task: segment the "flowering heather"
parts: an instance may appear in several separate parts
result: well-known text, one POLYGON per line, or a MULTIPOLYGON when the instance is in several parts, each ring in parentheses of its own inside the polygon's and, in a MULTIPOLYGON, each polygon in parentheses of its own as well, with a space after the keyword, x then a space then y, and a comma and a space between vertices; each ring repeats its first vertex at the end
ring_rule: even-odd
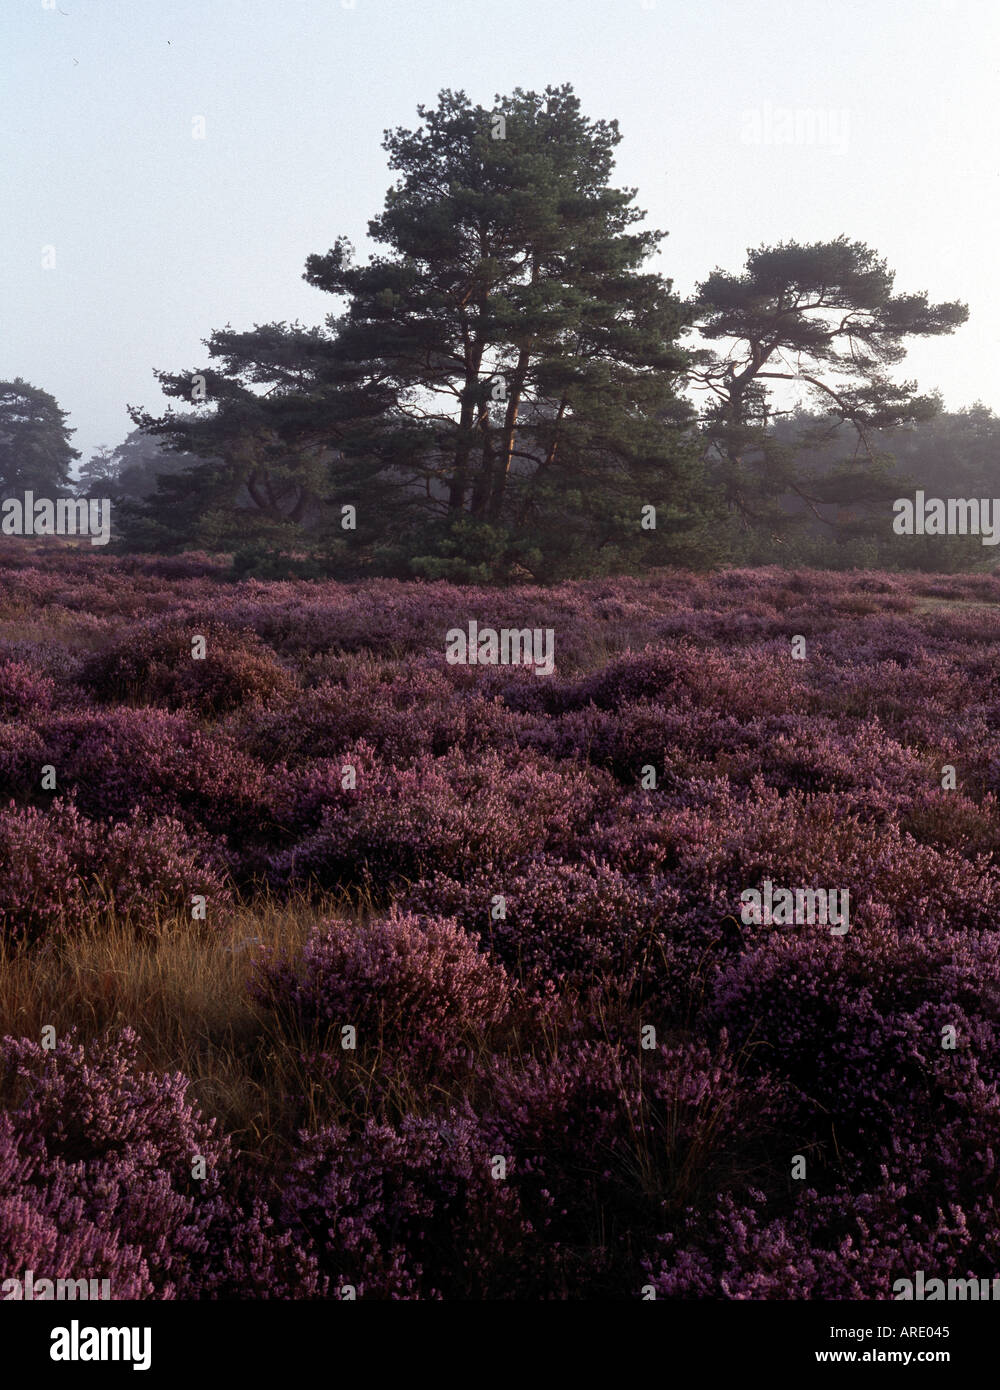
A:
POLYGON ((45 710, 53 703, 54 681, 36 669, 27 661, 8 661, 0 663, 0 714, 6 720, 12 720, 35 711, 45 710))
POLYGON ((218 909, 229 903, 230 891, 212 865, 210 852, 191 840, 179 823, 168 818, 103 825, 83 817, 74 805, 56 800, 47 814, 32 807, 17 808, 13 803, 0 813, 0 939, 37 938, 74 929, 99 914, 113 912, 141 929, 153 930, 164 910, 185 911, 193 894, 205 896, 218 909))
POLYGON ((336 1294, 351 1285, 359 1298, 407 1299, 551 1297, 559 1253, 521 1210, 516 1186, 493 1176, 493 1153, 474 1116, 465 1109, 426 1119, 408 1115, 397 1128, 368 1119, 357 1133, 336 1125, 304 1139, 302 1156, 291 1166, 282 1197, 281 1220, 304 1234, 336 1294))
MULTIPOLYGON (((46 717, 37 722, 30 751, 37 767, 46 763, 58 770, 58 786, 72 794, 81 810, 99 820, 121 820, 141 811, 177 817, 193 830, 232 836, 237 843, 259 828, 266 788, 266 770, 216 729, 203 730, 187 712, 115 707, 108 710, 89 710, 46 717)), ((22 766, 26 755, 19 753, 22 766)))
POLYGON ((499 1063, 492 1093, 490 1120, 498 1147, 517 1156, 516 1184, 526 1211, 546 1223, 550 1238, 577 1250, 586 1250, 593 1275, 609 1294, 624 1262, 594 1239, 595 1223, 604 1227, 611 1245, 633 1243, 639 1232, 659 1229, 665 1215, 696 1196, 707 1196, 738 1167, 745 1175, 768 1168, 767 1139, 782 1117, 781 1088, 766 1079, 743 1083, 723 1041, 716 1056, 703 1043, 674 1043, 640 1055, 634 1046, 588 1043, 568 1048, 552 1059, 499 1063))
POLYGON ((874 1192, 839 1193, 834 1197, 820 1197, 812 1188, 804 1192, 789 1217, 769 1212, 766 1194, 752 1188, 742 1203, 723 1193, 659 1238, 659 1253, 644 1262, 645 1278, 660 1298, 799 1299, 891 1299, 893 1282, 915 1268, 947 1271, 947 1277, 968 1278, 996 1267, 1000 1253, 997 1231, 1000 1214, 991 1197, 969 1210, 950 1205, 940 1208, 927 1220, 907 1203, 907 1189, 887 1181, 874 1192))
POLYGON ((149 1075, 138 1071, 136 1036, 129 1030, 82 1046, 70 1035, 48 1052, 28 1040, 4 1039, 0 1045, 0 1086, 7 1110, 0 1120, 0 1170, 6 1178, 0 1197, 0 1228, 10 1236, 0 1247, 3 1277, 16 1276, 27 1267, 50 1279, 65 1274, 110 1278, 112 1298, 218 1296, 238 1289, 252 1297, 279 1286, 286 1295, 309 1296, 319 1288, 313 1263, 285 1237, 272 1235, 270 1221, 258 1203, 236 1203, 230 1143, 188 1103, 186 1077, 149 1075), (205 1176, 196 1179, 191 1172, 196 1158, 204 1159, 205 1176), (260 1260, 255 1272, 249 1258, 260 1260))
POLYGON ((125 639, 88 659, 80 669, 80 686, 102 700, 166 705, 171 708, 189 707, 205 715, 216 715, 250 701, 269 699, 289 691, 293 684, 275 657, 264 649, 254 633, 239 633, 211 621, 185 627, 173 621, 154 621, 130 631, 125 639), (192 658, 192 631, 211 646, 212 657, 192 658))
POLYGON ((392 916, 358 925, 338 920, 316 930, 304 947, 300 964, 284 960, 262 964, 258 996, 281 1012, 286 1021, 305 1034, 337 1035, 345 1024, 356 1029, 358 1046, 365 1051, 425 1067, 454 1060, 506 1017, 510 1004, 510 989, 504 967, 477 949, 476 941, 449 919, 392 916))
POLYGON ((884 1299, 917 1268, 959 1279, 1000 1269, 997 1187, 1000 1156, 1000 577, 732 570, 494 590, 441 583, 228 582, 222 562, 201 554, 159 560, 11 547, 0 583, 0 1274, 112 1279, 115 1297, 483 1299, 666 1298, 884 1299), (555 672, 446 663, 445 634, 474 620, 482 627, 555 630, 555 672), (742 921, 742 893, 775 887, 850 892, 850 927, 742 921), (48 1044, 39 1032, 56 1015, 78 1029, 48 1044))
POLYGON ((377 886, 421 875, 436 867, 465 873, 483 865, 499 868, 523 861, 539 847, 568 850, 600 806, 612 802, 611 784, 597 771, 578 766, 506 759, 491 751, 474 758, 458 749, 439 758, 428 755, 402 770, 384 765, 363 745, 336 759, 315 763, 297 776, 279 776, 274 815, 294 839, 293 847, 273 859, 273 876, 280 884, 296 877, 315 879, 329 887, 355 879, 377 886), (355 769, 354 785, 345 786, 344 768, 355 769))
POLYGON ((407 903, 425 910, 454 914, 468 931, 477 933, 495 956, 527 980, 541 985, 548 979, 581 984, 611 975, 623 982, 658 981, 662 973, 651 965, 651 956, 660 954, 671 934, 678 897, 667 881, 650 876, 626 876, 604 863, 535 857, 526 870, 500 877, 481 871, 460 881, 444 875, 418 882, 404 895, 407 903), (493 921, 492 896, 497 890, 504 893, 504 917, 493 921))

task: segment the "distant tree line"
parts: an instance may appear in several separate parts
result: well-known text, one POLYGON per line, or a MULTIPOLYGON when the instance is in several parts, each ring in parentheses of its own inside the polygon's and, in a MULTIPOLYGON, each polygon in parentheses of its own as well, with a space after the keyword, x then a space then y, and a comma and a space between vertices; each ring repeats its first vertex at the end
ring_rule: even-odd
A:
MULTIPOLYGON (((397 179, 368 232, 380 252, 361 265, 344 238, 306 260, 304 279, 339 301, 321 327, 276 322, 210 334, 205 365, 156 375, 171 403, 161 415, 130 406, 135 431, 118 447, 101 449, 79 472, 79 491, 107 489, 115 499, 120 545, 145 551, 211 548, 232 552, 237 573, 357 576, 381 574, 489 582, 635 572, 662 564, 705 566, 721 562, 963 567, 992 558, 967 538, 898 538, 891 532, 891 500, 911 485, 991 494, 998 420, 984 405, 946 414, 939 399, 889 377, 913 337, 950 334, 968 318, 966 306, 895 291, 893 273, 870 247, 847 240, 753 248, 739 274, 715 269, 686 301, 649 264, 666 234, 643 229, 635 191, 611 186, 618 122, 588 120, 569 85, 498 97, 492 110, 445 90, 434 109, 419 107, 420 127, 387 131, 384 144, 397 179)), ((65 487, 73 451, 55 401, 23 383, 6 384, 34 394, 38 433, 34 452, 8 436, 6 396, 0 396, 0 488, 18 487, 31 470, 65 487)))

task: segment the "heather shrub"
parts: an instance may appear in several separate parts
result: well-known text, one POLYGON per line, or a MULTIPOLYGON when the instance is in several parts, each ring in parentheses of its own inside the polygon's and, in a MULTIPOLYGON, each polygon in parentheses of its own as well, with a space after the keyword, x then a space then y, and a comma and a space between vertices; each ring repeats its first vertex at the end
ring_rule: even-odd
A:
POLYGON ((784 1076, 800 1090, 802 1118, 814 1126, 818 1138, 828 1138, 833 1127, 841 1156, 854 1156, 861 1167, 912 1165, 902 1177, 914 1178, 913 1162, 934 1149, 936 1135, 953 1158, 935 1164, 939 1193, 947 1188, 949 1168, 961 1174, 963 1154, 978 1172, 1000 1121, 997 1055, 1000 1038, 1000 994, 982 986, 1000 964, 1000 933, 872 928, 855 939, 832 940, 827 932, 800 926, 796 935, 777 934, 720 971, 711 1016, 739 1042, 758 1044, 769 1069, 784 1076), (947 1028, 954 1028, 954 1047, 942 1046, 947 1028))
POLYGON ((16 1276, 27 1267, 48 1278, 48 1264, 93 1254, 97 1268, 83 1264, 92 1278, 105 1273, 112 1281, 112 1297, 211 1297, 245 1288, 255 1297, 268 1285, 288 1295, 308 1296, 319 1288, 313 1263, 284 1236, 271 1235, 271 1221, 259 1204, 235 1202, 227 1186, 233 1161, 229 1145, 188 1102, 186 1077, 145 1074, 137 1069, 138 1039, 129 1028, 83 1045, 68 1034, 49 1052, 29 1039, 0 1039, 0 1092, 7 1111, 0 1118, 0 1167, 6 1164, 13 1186, 4 1188, 0 1221, 16 1232, 20 1248, 2 1254, 16 1276), (192 1177, 192 1165, 198 1155, 205 1161, 205 1177, 192 1177), (250 1251, 261 1259, 255 1271, 248 1266, 250 1251), (20 1263, 30 1254, 35 1264, 20 1263))
POLYGON ((621 738, 619 721, 613 713, 589 705, 585 708, 555 715, 525 714, 521 716, 518 740, 521 747, 554 759, 575 759, 611 768, 620 775, 621 756, 620 752, 621 738))
POLYGON ((208 920, 217 924, 232 899, 220 864, 207 846, 193 840, 178 821, 161 816, 148 822, 121 823, 103 828, 89 866, 103 903, 113 907, 118 917, 146 930, 156 930, 160 916, 180 912, 190 917, 192 895, 206 897, 208 920))
POLYGON ((29 939, 76 929, 100 913, 114 911, 142 930, 156 930, 162 915, 182 911, 189 916, 191 894, 205 894, 216 911, 227 904, 230 896, 206 846, 191 840, 179 824, 166 818, 102 827, 82 816, 74 804, 56 800, 49 811, 11 806, 0 814, 0 933, 10 939, 29 939))
POLYGON ((26 661, 7 661, 0 662, 0 720, 13 720, 47 710, 53 703, 55 682, 26 661))
POLYGON ((640 653, 627 653, 611 662, 601 670, 578 681, 575 694, 578 707, 590 702, 600 709, 616 709, 625 703, 633 703, 639 700, 655 700, 674 703, 685 692, 702 654, 690 646, 682 645, 673 648, 648 648, 640 653))
POLYGON ((7 938, 32 938, 50 931, 57 932, 84 922, 88 910, 87 895, 78 865, 88 860, 95 850, 92 827, 72 805, 56 802, 48 814, 33 808, 17 809, 12 802, 7 811, 0 811, 0 933, 7 938))
POLYGON ((923 652, 914 654, 907 651, 905 637, 890 647, 892 657, 886 657, 884 644, 874 639, 860 647, 824 640, 824 658, 829 674, 824 690, 813 697, 813 705, 839 717, 897 722, 916 708, 926 713, 933 711, 943 719, 968 707, 975 697, 976 687, 967 668, 954 659, 923 652))
POLYGON ((732 785, 752 786, 756 777, 778 792, 837 793, 845 810, 867 819, 880 819, 927 789, 930 769, 916 753, 888 737, 877 721, 855 725, 848 736, 834 721, 818 716, 774 716, 744 725, 736 738, 719 737, 714 745, 713 771, 725 774, 732 785))
POLYGON ((394 915, 361 923, 334 921, 315 929, 297 962, 284 958, 259 965, 256 996, 277 1011, 287 1026, 322 1045, 332 1032, 337 1043, 341 1026, 352 1025, 357 1031, 358 1046, 389 1074, 415 1069, 441 1069, 464 1060, 469 1049, 480 1049, 492 1030, 505 1019, 511 1004, 511 989, 503 966, 478 950, 476 941, 451 920, 411 915, 394 915))
POLYGON ((399 769, 381 765, 364 746, 332 762, 306 770, 298 779, 279 778, 274 807, 275 820, 303 833, 292 848, 273 857, 270 870, 275 883, 310 878, 330 887, 359 882, 383 887, 401 879, 414 879, 435 868, 465 873, 479 867, 504 868, 543 848, 569 851, 577 832, 610 797, 610 783, 593 770, 558 767, 521 759, 512 765, 493 751, 469 758, 459 750, 438 759, 426 755, 412 766, 399 769), (348 766, 355 768, 357 785, 345 787, 343 771, 348 766))
POLYGON ((768 1135, 782 1115, 781 1089, 764 1079, 743 1083, 724 1043, 716 1055, 697 1041, 662 1045, 646 1055, 639 1052, 637 1037, 630 1046, 586 1042, 553 1059, 497 1063, 489 1119, 498 1147, 516 1156, 515 1183, 524 1211, 534 1220, 546 1220, 549 1239, 573 1252, 578 1290, 620 1296, 622 1275, 632 1264, 632 1245, 638 1235, 654 1227, 660 1213, 769 1166, 768 1135))
POLYGON ((576 703, 591 701, 599 708, 610 709, 643 700, 675 704, 688 702, 702 708, 716 708, 739 717, 752 717, 766 709, 784 710, 804 693, 804 684, 787 649, 774 649, 766 686, 755 678, 760 668, 759 656, 700 650, 688 642, 666 649, 649 647, 638 653, 625 655, 577 684, 576 703))
POLYGON ((176 817, 192 829, 238 837, 261 833, 267 773, 263 767, 216 730, 209 734, 198 728, 188 712, 120 708, 112 710, 60 715, 43 722, 38 732, 44 760, 56 767, 60 786, 73 793, 80 809, 95 819, 122 819, 139 811, 176 817))
POLYGON ((428 754, 441 757, 454 747, 472 750, 513 745, 520 720, 498 700, 485 700, 475 690, 461 695, 441 671, 423 666, 401 670, 395 665, 356 660, 342 681, 326 680, 287 699, 241 709, 225 726, 245 751, 273 766, 279 762, 295 766, 314 759, 335 757, 345 748, 364 743, 386 762, 398 767, 428 754))
POLYGON ((207 716, 216 716, 249 702, 291 695, 294 685, 291 677, 252 632, 237 632, 219 622, 202 620, 185 626, 171 621, 154 621, 129 632, 125 640, 98 653, 84 663, 79 676, 81 687, 105 702, 124 701, 140 704, 161 704, 171 708, 189 708, 207 716), (206 657, 197 660, 192 657, 192 639, 196 634, 206 638, 206 657))
POLYGON ((69 1034, 58 1040, 55 1047, 48 1051, 30 1039, 4 1038, 0 1047, 3 1064, 0 1081, 4 1103, 20 1132, 23 1150, 68 1162, 98 1160, 129 1150, 141 1151, 146 1144, 162 1169, 180 1176, 189 1170, 188 1154, 201 1153, 211 1168, 222 1163, 225 1144, 215 1137, 215 1121, 202 1119, 186 1102, 187 1080, 179 1074, 159 1078, 137 1071, 139 1038, 129 1028, 85 1045, 69 1034))
POLYGON ((41 768, 46 762, 44 745, 37 731, 24 722, 0 723, 0 797, 23 801, 40 794, 41 780, 41 768))
POLYGON ((919 842, 943 850, 954 850, 969 860, 993 856, 1000 845, 1000 812, 995 794, 987 793, 978 803, 956 790, 948 792, 935 789, 920 791, 902 811, 899 822, 901 831, 919 842))
POLYGON ((121 557, 119 562, 130 576, 138 575, 173 581, 196 579, 210 579, 221 580, 225 577, 226 563, 221 557, 201 551, 190 551, 182 554, 143 557, 140 562, 137 557, 121 557))
POLYGON ((785 1177, 774 1162, 774 1150, 784 1135, 793 1112, 785 1082, 769 1073, 748 1074, 748 1057, 734 1054, 724 1031, 716 1048, 696 1038, 668 1044, 642 1059, 644 1113, 642 1156, 668 1209, 675 1209, 697 1192, 704 1196, 721 1188, 743 1184, 751 1173, 758 1182, 766 1179, 772 1184, 785 1177))
POLYGON ((852 919, 870 926, 930 926, 943 921, 976 930, 990 927, 1000 909, 1000 871, 982 856, 970 861, 957 851, 918 843, 890 820, 873 824, 857 811, 848 811, 842 798, 830 793, 778 793, 757 777, 749 788, 733 788, 725 778, 715 782, 690 781, 681 797, 671 792, 622 799, 622 819, 612 819, 581 840, 581 847, 633 872, 646 868, 670 875, 684 905, 723 916, 739 912, 741 891, 759 887, 765 877, 780 886, 846 888, 850 890, 852 919))
POLYGON ((302 1139, 303 1155, 294 1163, 283 1187, 281 1214, 284 1225, 307 1234, 335 1293, 349 1284, 360 1297, 400 1300, 551 1298, 559 1253, 547 1240, 545 1228, 524 1218, 514 1186, 493 1176, 493 1154, 471 1113, 464 1109, 429 1118, 408 1116, 395 1128, 368 1118, 356 1133, 337 1125, 302 1139))
POLYGON ((110 1281, 110 1296, 116 1299, 136 1299, 150 1296, 154 1289, 141 1248, 122 1241, 120 1233, 88 1218, 86 1201, 78 1190, 81 1165, 49 1164, 44 1174, 40 1171, 37 1153, 23 1152, 13 1121, 8 1114, 0 1113, 0 1285, 6 1279, 23 1279, 27 1270, 33 1271, 35 1279, 72 1279, 83 1278, 110 1281))
POLYGON ((659 1238, 657 1252, 643 1260, 646 1278, 660 1298, 860 1300, 893 1298, 897 1279, 914 1279, 917 1269, 939 1278, 978 1278, 998 1267, 997 1210, 991 1198, 967 1210, 944 1203, 929 1220, 909 1212, 907 1189, 887 1182, 881 1188, 854 1194, 843 1188, 824 1198, 811 1189, 804 1191, 789 1214, 770 1209, 765 1193, 752 1189, 743 1200, 721 1193, 710 1211, 690 1209, 685 1220, 659 1238))
POLYGON ((656 977, 679 897, 666 880, 624 875, 608 865, 585 859, 578 863, 540 856, 530 861, 524 870, 498 879, 481 870, 461 880, 445 875, 418 881, 402 897, 409 908, 455 915, 467 931, 479 934, 505 966, 531 984, 550 978, 565 986, 611 977, 628 982, 637 991, 656 977), (504 916, 494 918, 493 896, 500 891, 504 898, 504 916))

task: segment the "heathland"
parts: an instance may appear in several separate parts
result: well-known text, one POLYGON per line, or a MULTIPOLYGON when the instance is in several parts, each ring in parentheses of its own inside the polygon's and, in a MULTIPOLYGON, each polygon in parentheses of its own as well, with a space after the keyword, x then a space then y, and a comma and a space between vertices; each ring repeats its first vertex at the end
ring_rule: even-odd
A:
POLYGON ((989 1275, 1000 1266, 997 1159, 1000 1136, 1000 809, 1000 577, 731 570, 498 589, 388 580, 231 582, 224 562, 199 554, 138 560, 17 546, 0 568, 0 1277, 109 1277, 114 1297, 611 1298, 885 1298, 918 1268, 944 1278, 989 1275), (744 921, 740 896, 764 885, 850 893, 849 931, 809 922, 744 921), (553 670, 447 660, 446 633, 477 629, 552 632, 553 670))

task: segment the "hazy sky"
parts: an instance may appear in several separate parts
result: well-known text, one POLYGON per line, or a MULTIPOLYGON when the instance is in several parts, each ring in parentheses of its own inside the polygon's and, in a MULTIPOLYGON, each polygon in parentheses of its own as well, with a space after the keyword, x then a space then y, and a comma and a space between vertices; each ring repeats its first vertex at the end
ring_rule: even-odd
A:
POLYGON ((385 126, 416 126, 416 106, 450 86, 489 106, 496 92, 571 82, 589 116, 620 119, 617 184, 636 187, 650 225, 669 231, 657 266, 685 295, 716 266, 738 271, 747 247, 787 239, 810 241, 845 234, 874 246, 897 272, 896 289, 969 302, 971 319, 956 335, 915 346, 899 374, 940 389, 952 409, 979 399, 1000 410, 1000 279, 996 269, 1000 164, 1000 4, 991 0, 399 0, 0 0, 0 108, 7 165, 0 222, 0 378, 20 376, 53 393, 69 415, 85 459, 99 443, 118 444, 131 427, 125 405, 163 406, 151 368, 195 369, 206 360, 201 340, 228 322, 238 329, 277 319, 319 323, 338 303, 300 280, 306 257, 346 234, 364 256, 366 227, 392 181, 380 143, 385 126))

